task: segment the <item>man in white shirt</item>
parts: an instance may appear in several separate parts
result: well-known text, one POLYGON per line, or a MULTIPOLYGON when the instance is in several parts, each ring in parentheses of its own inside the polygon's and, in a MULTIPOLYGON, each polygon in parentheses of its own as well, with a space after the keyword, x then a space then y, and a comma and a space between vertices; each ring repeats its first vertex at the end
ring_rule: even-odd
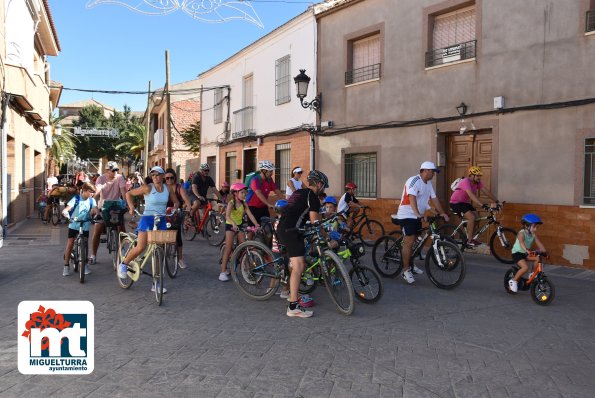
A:
POLYGON ((400 226, 404 238, 404 242, 401 255, 403 264, 403 278, 410 284, 414 283, 413 273, 420 274, 424 272, 416 266, 411 267, 411 255, 413 244, 422 227, 421 219, 425 220, 424 213, 430 209, 430 199, 436 209, 443 218, 448 221, 448 216, 443 210, 430 181, 436 173, 440 171, 432 162, 426 161, 421 164, 419 174, 409 178, 405 184, 397 214, 397 219, 400 226))
POLYGON ((52 174, 47 178, 46 182, 47 184, 47 194, 49 195, 54 185, 58 185, 59 183, 57 177, 52 174))

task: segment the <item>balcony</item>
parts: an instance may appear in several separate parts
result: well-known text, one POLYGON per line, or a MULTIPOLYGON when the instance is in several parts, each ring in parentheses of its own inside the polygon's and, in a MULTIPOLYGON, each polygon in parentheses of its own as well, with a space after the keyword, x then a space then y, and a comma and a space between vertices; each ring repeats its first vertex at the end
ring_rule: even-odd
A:
POLYGON ((253 127, 254 111, 255 107, 251 106, 248 106, 233 112, 234 118, 234 130, 232 134, 232 139, 237 139, 246 137, 255 136, 256 132, 253 127))
POLYGON ((586 32, 590 32, 595 31, 595 9, 587 11, 586 16, 586 32))
POLYGON ((470 41, 443 48, 433 50, 426 52, 426 68, 463 60, 474 58, 476 55, 476 40, 470 41))
POLYGON ((377 79, 379 79, 381 75, 381 63, 378 64, 370 65, 345 72, 345 85, 348 85, 361 82, 377 79))

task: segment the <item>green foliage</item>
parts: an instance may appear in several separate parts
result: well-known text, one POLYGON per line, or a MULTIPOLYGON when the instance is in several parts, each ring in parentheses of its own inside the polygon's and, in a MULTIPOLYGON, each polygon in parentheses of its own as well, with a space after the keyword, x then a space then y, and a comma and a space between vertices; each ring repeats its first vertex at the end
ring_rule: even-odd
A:
MULTIPOLYGON (((76 146, 79 140, 73 134, 63 129, 61 135, 52 135, 52 145, 49 151, 50 158, 57 162, 61 162, 60 159, 74 158, 76 155, 76 146)), ((56 117, 50 113, 49 120, 53 130, 59 125, 64 116, 60 117, 56 117)), ((53 169, 49 171, 53 173, 53 169)))
POLYGON ((134 124, 130 123, 124 130, 120 131, 120 137, 116 146, 115 147, 120 156, 125 157, 131 156, 133 160, 138 161, 144 148, 145 138, 145 126, 138 124, 134 124))
POLYGON ((186 129, 180 132, 179 133, 182 138, 185 145, 189 148, 192 153, 197 154, 200 152, 200 141, 201 131, 200 122, 196 122, 186 129))

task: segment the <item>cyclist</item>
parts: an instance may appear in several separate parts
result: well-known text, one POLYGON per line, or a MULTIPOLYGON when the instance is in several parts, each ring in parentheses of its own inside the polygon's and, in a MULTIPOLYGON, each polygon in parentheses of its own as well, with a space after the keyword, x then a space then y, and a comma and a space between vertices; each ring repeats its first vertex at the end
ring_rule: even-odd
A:
POLYGON ((544 246, 537 236, 536 234, 537 226, 543 224, 539 216, 535 214, 525 214, 521 220, 523 228, 518 232, 516 241, 512 249, 512 258, 520 268, 511 280, 509 280, 509 287, 512 292, 518 292, 518 282, 522 276, 524 274, 529 270, 529 266, 526 260, 531 260, 537 262, 538 258, 530 253, 529 251, 534 242, 536 244, 541 252, 545 252, 546 250, 544 246))
POLYGON ((296 167, 292 170, 292 178, 289 179, 286 185, 286 198, 288 198, 292 195, 295 190, 302 188, 303 184, 302 180, 301 182, 301 177, 303 173, 303 171, 300 166, 296 167))
POLYGON ((280 242, 286 247, 287 254, 290 260, 291 273, 290 278, 290 301, 286 312, 288 317, 312 317, 313 311, 305 310, 299 303, 298 292, 302 273, 305 267, 305 246, 302 234, 295 229, 302 226, 309 220, 312 222, 319 221, 321 217, 319 212, 321 205, 317 195, 329 187, 327 175, 317 170, 311 170, 307 177, 307 187, 296 190, 288 200, 288 204, 284 209, 277 230, 280 242))
POLYGON ((481 181, 482 173, 481 168, 477 166, 471 166, 468 170, 468 177, 462 179, 457 185, 450 198, 450 207, 455 214, 463 214, 463 217, 468 221, 467 230, 467 244, 471 246, 477 246, 483 243, 473 238, 476 217, 477 219, 477 214, 472 203, 476 203, 479 207, 488 208, 487 204, 482 203, 478 196, 481 191, 493 201, 492 205, 499 203, 496 197, 485 187, 481 181))
MULTIPOLYGON (((77 200, 74 196, 68 203, 61 214, 67 219, 74 218, 81 219, 87 219, 91 215, 97 214, 97 204, 91 199, 95 192, 95 187, 90 182, 86 182, 82 185, 77 204, 77 200), (70 210, 74 208, 72 215, 70 214, 70 210)), ((79 223, 73 222, 69 224, 67 244, 64 253, 64 259, 63 276, 67 276, 71 275, 69 264, 69 260, 71 255, 75 240, 79 231, 79 223)), ((83 222, 83 236, 89 237, 90 221, 83 222)), ((92 273, 87 263, 84 270, 85 275, 92 273)))
POLYGON ((225 181, 221 184, 221 187, 219 191, 220 196, 221 194, 221 199, 224 204, 227 203, 229 197, 230 191, 230 186, 229 182, 225 181))
MULTIPOLYGON (((135 210, 133 197, 137 195, 144 195, 145 205, 145 210, 138 224, 136 246, 133 247, 119 265, 118 270, 118 277, 124 280, 127 276, 127 268, 128 264, 144 251, 147 243, 147 231, 153 230, 154 224, 154 216, 166 213, 167 204, 170 199, 173 203, 176 210, 179 206, 179 202, 174 189, 164 184, 164 170, 159 166, 154 166, 150 171, 151 183, 143 185, 126 193, 126 198, 130 214, 135 216, 135 210)), ((166 222, 165 217, 161 217, 158 226, 159 230, 166 230, 166 222)), ((159 289, 160 287, 153 284, 151 290, 159 289)), ((163 294, 167 290, 163 287, 163 294)))
POLYGON ((206 198, 210 190, 222 201, 222 197, 218 190, 216 190, 216 186, 214 180, 209 176, 210 168, 207 163, 202 163, 199 168, 199 172, 195 174, 192 181, 190 198, 192 203, 192 209, 191 213, 193 217, 196 212, 201 206, 204 206, 208 203, 206 198))
POLYGON ((360 205, 358 200, 355 196, 357 188, 357 184, 350 182, 345 185, 345 192, 339 200, 338 209, 339 212, 344 212, 349 226, 352 227, 354 222, 353 217, 358 214, 363 205, 360 205))
MULTIPOLYGON (((174 169, 168 168, 165 173, 165 182, 169 188, 173 189, 180 204, 184 204, 185 209, 190 209, 191 205, 189 197, 181 183, 176 183, 177 175, 174 169)), ((176 239, 178 259, 178 264, 182 270, 188 267, 184 260, 183 251, 183 241, 181 235, 181 230, 179 222, 177 228, 176 239)), ((168 209, 173 207, 174 205, 173 201, 169 200, 167 204, 168 209)))
POLYGON ((37 202, 39 207, 39 213, 40 211, 43 215, 43 216, 42 220, 44 224, 47 224, 47 218, 46 220, 45 215, 48 199, 49 199, 44 190, 38 197, 35 202, 37 202))
POLYGON ((227 268, 228 260, 233 248, 234 237, 237 236, 238 244, 244 241, 244 234, 238 234, 239 228, 243 223, 245 213, 255 226, 260 227, 252 213, 245 203, 248 188, 245 184, 238 182, 231 185, 231 198, 226 208, 225 239, 225 249, 222 257, 221 268, 219 276, 219 280, 223 282, 229 281, 229 271, 227 268))
POLYGON ((424 213, 430 208, 429 203, 430 200, 443 218, 448 221, 449 217, 443 210, 441 204, 437 198, 430 180, 440 171, 432 162, 426 161, 421 164, 419 174, 411 177, 406 181, 398 209, 397 216, 398 223, 401 227, 404 239, 401 258, 403 263, 403 271, 402 276, 408 284, 416 282, 412 273, 421 274, 424 272, 416 266, 411 267, 411 255, 413 244, 422 227, 421 219, 425 219, 424 213))
MULTIPOLYGON (((108 161, 106 165, 104 174, 97 179, 96 184, 96 194, 99 196, 98 205, 101 210, 102 217, 109 218, 109 211, 114 209, 124 207, 119 203, 114 202, 126 198, 126 182, 124 177, 118 173, 119 167, 115 161, 108 161)), ((93 231, 91 255, 89 259, 89 264, 95 264, 97 251, 100 243, 100 237, 106 230, 104 221, 100 220, 95 225, 93 231)), ((125 232, 125 228, 123 223, 119 223, 118 228, 119 232, 125 232)))
POLYGON ((261 217, 270 215, 268 209, 270 208, 274 210, 274 205, 267 200, 271 192, 274 192, 277 198, 284 198, 284 193, 279 190, 272 178, 275 168, 274 164, 266 159, 259 162, 258 168, 260 172, 256 177, 251 180, 249 188, 254 193, 247 203, 252 213, 257 221, 260 222, 261 217))
MULTIPOLYGON (((336 249, 339 245, 341 238, 341 233, 348 230, 348 227, 346 223, 338 219, 328 226, 327 229, 329 233, 330 240, 329 245, 332 249, 336 249)), ((329 218, 333 216, 337 213, 337 201, 335 197, 331 196, 327 196, 323 203, 324 209, 325 207, 324 216, 325 218, 329 218)))

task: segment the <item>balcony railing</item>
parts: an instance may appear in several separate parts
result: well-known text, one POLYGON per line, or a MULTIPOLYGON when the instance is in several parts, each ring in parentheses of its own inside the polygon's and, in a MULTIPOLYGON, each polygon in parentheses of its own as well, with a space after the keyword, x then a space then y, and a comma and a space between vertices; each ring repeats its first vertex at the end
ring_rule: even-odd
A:
POLYGON ((381 72, 381 63, 367 66, 360 68, 355 69, 345 72, 345 84, 347 85, 370 80, 376 79, 380 78, 381 72))
POLYGON ((251 136, 255 136, 256 132, 253 127, 253 119, 254 111, 255 107, 249 106, 244 108, 234 111, 234 130, 232 134, 232 139, 236 139, 251 136))
POLYGON ((476 56, 476 40, 470 41, 443 48, 433 50, 426 52, 426 67, 430 67, 457 61, 473 58, 476 56))
POLYGON ((586 32, 588 32, 595 31, 595 9, 587 11, 586 16, 586 32))

